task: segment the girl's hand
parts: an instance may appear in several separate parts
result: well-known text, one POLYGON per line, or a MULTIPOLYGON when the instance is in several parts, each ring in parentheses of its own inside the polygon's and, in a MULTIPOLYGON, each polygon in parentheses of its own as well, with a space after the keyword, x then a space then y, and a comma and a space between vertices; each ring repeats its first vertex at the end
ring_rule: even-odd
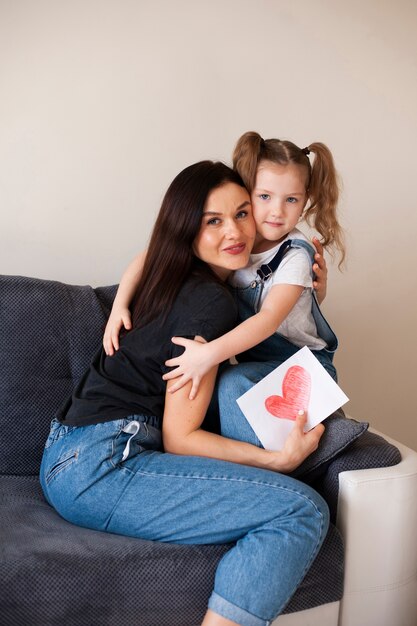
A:
POLYGON ((129 331, 132 328, 131 315, 128 308, 123 308, 119 310, 113 308, 112 310, 106 326, 103 338, 103 345, 106 355, 111 356, 119 349, 119 334, 122 327, 129 331))
POLYGON ((322 423, 305 433, 304 428, 307 420, 307 416, 305 412, 300 412, 295 421, 294 427, 286 440, 284 447, 280 452, 281 456, 280 461, 281 472, 289 473, 295 469, 313 452, 317 449, 320 439, 324 432, 325 428, 322 423))
POLYGON ((317 298, 320 305, 326 297, 327 287, 327 266, 326 262, 324 258, 324 252, 323 247, 317 237, 314 237, 312 241, 317 251, 315 255, 315 262, 313 265, 313 270, 316 275, 316 279, 313 283, 313 288, 315 289, 317 298))
POLYGON ((167 381, 175 378, 179 378, 169 389, 169 393, 173 393, 181 388, 192 379, 192 384, 189 396, 189 401, 195 398, 202 378, 215 364, 211 359, 209 344, 205 343, 203 337, 193 340, 180 337, 173 337, 172 342, 177 345, 183 346, 185 350, 181 356, 166 361, 165 365, 171 367, 177 366, 175 369, 163 375, 162 378, 167 381))

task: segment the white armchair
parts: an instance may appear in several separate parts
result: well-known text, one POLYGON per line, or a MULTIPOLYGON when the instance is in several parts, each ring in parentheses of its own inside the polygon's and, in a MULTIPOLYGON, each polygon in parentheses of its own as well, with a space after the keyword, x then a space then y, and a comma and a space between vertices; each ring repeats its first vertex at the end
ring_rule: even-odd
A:
POLYGON ((337 519, 337 526, 343 536, 345 545, 345 574, 344 593, 342 601, 320 606, 313 609, 281 616, 273 622, 273 626, 417 626, 417 452, 382 434, 377 432, 401 451, 402 462, 392 467, 342 472, 339 476, 339 493, 337 519))

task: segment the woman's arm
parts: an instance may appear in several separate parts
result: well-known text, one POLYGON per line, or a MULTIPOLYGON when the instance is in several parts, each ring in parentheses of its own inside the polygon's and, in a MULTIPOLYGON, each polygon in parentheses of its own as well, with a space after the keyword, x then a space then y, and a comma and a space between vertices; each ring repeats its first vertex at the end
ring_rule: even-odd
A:
POLYGON ((190 384, 185 386, 175 394, 169 393, 170 382, 168 383, 165 404, 162 433, 165 452, 183 455, 202 456, 288 473, 294 470, 310 454, 317 449, 321 437, 324 431, 324 426, 320 424, 305 434, 303 430, 306 420, 306 414, 299 415, 296 420, 292 431, 286 441, 284 448, 279 451, 269 451, 251 444, 234 440, 202 430, 201 427, 214 387, 217 369, 215 366, 201 381, 199 393, 195 400, 189 400, 190 384))
POLYGON ((134 258, 126 269, 122 276, 109 318, 107 322, 103 338, 103 346, 105 351, 108 356, 112 356, 115 350, 119 350, 119 335, 122 325, 126 330, 130 330, 132 326, 129 307, 134 295, 141 276, 142 271, 146 254, 146 251, 140 253, 134 258))
POLYGON ((252 316, 224 335, 208 343, 203 344, 182 338, 173 338, 173 342, 186 348, 186 352, 180 356, 166 362, 166 366, 178 366, 174 370, 162 376, 166 380, 181 377, 170 388, 171 393, 175 392, 191 379, 193 383, 189 399, 193 399, 196 395, 201 378, 214 366, 229 358, 245 351, 257 345, 272 335, 286 318, 296 303, 305 287, 298 285, 279 284, 273 286, 265 299, 259 312, 252 316))

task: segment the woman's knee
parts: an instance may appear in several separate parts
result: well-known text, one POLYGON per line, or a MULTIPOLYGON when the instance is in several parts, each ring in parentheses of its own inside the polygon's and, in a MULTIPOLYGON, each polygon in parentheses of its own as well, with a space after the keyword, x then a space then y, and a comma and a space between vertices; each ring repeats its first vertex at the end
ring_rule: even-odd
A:
POLYGON ((300 522, 310 529, 317 540, 321 544, 327 534, 330 518, 329 508, 326 502, 318 492, 303 483, 297 483, 300 487, 295 492, 298 497, 299 507, 294 507, 294 511, 298 511, 298 515, 300 522))
POLYGON ((295 524, 310 529, 313 535, 321 535, 325 536, 329 525, 329 509, 327 504, 320 494, 311 487, 295 479, 280 474, 276 474, 276 485, 278 489, 271 488, 270 492, 269 503, 272 511, 276 513, 277 520, 287 519, 290 524, 295 524))

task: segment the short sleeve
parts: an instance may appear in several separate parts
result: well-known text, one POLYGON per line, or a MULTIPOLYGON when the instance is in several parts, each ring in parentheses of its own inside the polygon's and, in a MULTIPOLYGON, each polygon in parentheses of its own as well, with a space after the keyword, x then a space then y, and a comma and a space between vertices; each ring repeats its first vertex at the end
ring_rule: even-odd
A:
POLYGON ((301 248, 290 249, 284 257, 279 267, 273 277, 273 285, 280 284, 288 284, 299 285, 308 288, 312 288, 312 278, 311 261, 307 252, 301 248))
MULTIPOLYGON (((202 282, 196 283, 184 303, 176 313, 176 320, 172 327, 172 336, 179 336, 192 339, 196 336, 201 336, 207 341, 211 341, 230 331, 237 323, 237 309, 235 301, 229 289, 223 284, 202 282)), ((170 358, 178 356, 183 353, 184 347, 171 343, 170 358)))

